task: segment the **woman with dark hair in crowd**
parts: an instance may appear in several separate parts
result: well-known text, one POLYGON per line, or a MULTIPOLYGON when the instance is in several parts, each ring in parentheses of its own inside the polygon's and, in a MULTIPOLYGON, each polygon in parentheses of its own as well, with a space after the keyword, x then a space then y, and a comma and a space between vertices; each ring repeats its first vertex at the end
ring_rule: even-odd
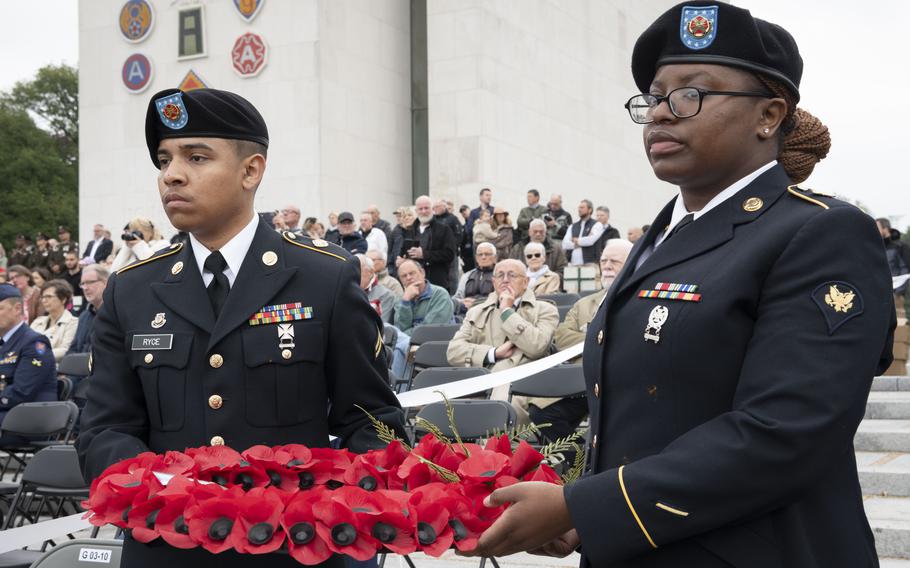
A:
POLYGON ((34 286, 40 289, 47 282, 51 279, 51 274, 49 270, 42 267, 33 268, 31 274, 31 280, 34 286))
POLYGON ((40 316, 33 321, 30 327, 34 330, 44 335, 50 340, 55 359, 58 363, 66 353, 75 336, 78 325, 78 319, 69 312, 66 307, 71 301, 74 293, 71 285, 63 280, 55 279, 47 282, 40 289, 40 300, 48 315, 40 316))
POLYGON ((11 265, 8 269, 8 281, 18 289, 22 297, 23 315, 23 320, 29 325, 37 316, 45 314, 44 308, 41 305, 39 298, 40 294, 40 289, 34 286, 32 278, 32 271, 21 265, 11 265))
POLYGON ((796 43, 787 31, 731 4, 694 1, 671 8, 641 35, 632 54, 632 70, 639 92, 625 105, 633 121, 643 125, 644 148, 657 179, 679 186, 679 195, 664 207, 634 249, 588 328, 583 355, 590 419, 589 474, 566 486, 520 483, 492 493, 487 505, 513 504, 481 538, 476 553, 490 558, 527 550, 562 556, 581 546, 583 566, 637 568, 699 567, 852 568, 879 566, 873 535, 864 513, 853 444, 874 376, 890 365, 895 312, 885 254, 874 221, 856 207, 799 186, 831 146, 826 126, 797 106, 802 63, 796 43))

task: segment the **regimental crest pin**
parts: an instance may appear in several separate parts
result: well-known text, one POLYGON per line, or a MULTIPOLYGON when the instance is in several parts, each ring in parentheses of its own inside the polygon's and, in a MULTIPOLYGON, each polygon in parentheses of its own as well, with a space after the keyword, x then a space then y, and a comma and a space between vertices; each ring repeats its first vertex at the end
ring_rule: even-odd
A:
POLYGON ((712 44, 717 34, 718 6, 704 6, 698 7, 684 6, 681 13, 680 34, 681 40, 686 47, 693 50, 704 49, 712 44))
POLYGON ((662 327, 667 321, 669 313, 668 309, 665 306, 659 305, 653 308, 648 317, 648 323, 645 328, 644 337, 645 341, 652 341, 655 343, 659 343, 660 339, 660 334, 662 327))
POLYGON ((164 125, 171 129, 176 130, 182 129, 188 122, 188 114, 182 98, 182 93, 178 92, 158 99, 155 102, 159 117, 164 125))
POLYGON ((151 328, 158 329, 162 327, 166 324, 166 313, 157 313, 155 317, 151 323, 151 328))

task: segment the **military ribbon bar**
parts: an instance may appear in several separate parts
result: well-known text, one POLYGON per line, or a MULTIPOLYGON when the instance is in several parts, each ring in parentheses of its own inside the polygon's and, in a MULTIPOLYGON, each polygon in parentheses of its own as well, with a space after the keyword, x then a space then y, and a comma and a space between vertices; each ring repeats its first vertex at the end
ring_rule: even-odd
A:
POLYGON ((659 282, 654 285, 654 290, 660 291, 683 292, 695 293, 698 289, 698 285, 693 284, 673 283, 667 283, 659 282))
POLYGON ((302 303, 298 303, 282 304, 265 306, 258 312, 252 315, 248 322, 251 326, 301 320, 311 319, 313 315, 313 310, 311 306, 303 306, 302 303))
POLYGON ((702 295, 698 293, 676 291, 658 290, 640 290, 637 297, 644 298, 656 298, 661 299, 700 302, 702 295))

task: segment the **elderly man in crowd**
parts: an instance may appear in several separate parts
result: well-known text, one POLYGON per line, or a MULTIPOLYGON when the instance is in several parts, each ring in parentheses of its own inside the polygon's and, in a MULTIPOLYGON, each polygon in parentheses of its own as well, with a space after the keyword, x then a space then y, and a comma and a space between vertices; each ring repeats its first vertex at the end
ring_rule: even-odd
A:
POLYGON ((86 265, 103 262, 113 253, 113 243, 110 238, 105 235, 105 229, 103 225, 96 223, 93 227, 93 238, 86 247, 82 255, 81 264, 86 265))
POLYGON ((544 247, 546 256, 545 261, 550 270, 558 274, 562 277, 564 268, 568 264, 565 253, 561 246, 555 245, 547 231, 547 226, 545 222, 539 219, 535 219, 530 222, 528 229, 528 237, 517 243, 511 248, 509 257, 520 261, 524 259, 524 249, 526 245, 532 242, 541 243, 544 247))
POLYGON ((337 233, 334 239, 326 239, 337 244, 352 254, 366 253, 368 249, 368 242, 356 231, 353 214, 345 211, 338 215, 337 233))
POLYGON ((450 294, 454 292, 454 285, 450 280, 450 270, 457 251, 455 236, 448 226, 434 218, 431 199, 427 196, 420 196, 414 201, 417 218, 409 228, 404 231, 402 249, 394 252, 400 256, 396 260, 396 265, 399 269, 399 280, 404 281, 400 275, 400 266, 407 259, 418 261, 426 274, 427 279, 435 285, 443 287, 450 294))
POLYGON ((475 252, 476 267, 463 274, 458 284, 456 292, 452 297, 455 307, 455 314, 464 314, 476 303, 484 301, 494 290, 493 281, 493 269, 496 263, 497 253, 495 246, 491 243, 486 242, 478 245, 475 252))
POLYGON ((301 213, 299 208, 295 205, 289 204, 279 211, 283 219, 284 229, 292 232, 296 234, 302 234, 303 231, 300 225, 300 221, 301 213))
POLYGON ((397 279, 390 275, 387 265, 387 256, 376 250, 368 250, 366 255, 373 263, 373 269, 379 284, 388 289, 394 296, 397 302, 403 295, 404 291, 402 285, 397 279))
POLYGON ((360 287, 364 290, 367 295, 369 302, 379 315, 384 323, 391 323, 391 318, 397 301, 393 293, 379 283, 375 273, 373 262, 369 257, 364 254, 357 254, 356 256, 360 262, 361 267, 360 280, 360 287))
MULTIPOLYGON (((557 350, 563 350, 584 341, 588 325, 593 319, 602 301, 624 265, 633 246, 629 241, 618 239, 609 239, 606 244, 600 258, 601 280, 603 288, 599 293, 588 295, 576 302, 556 329, 555 342, 557 350)), ((541 433, 551 442, 572 434, 587 414, 587 402, 583 395, 575 398, 553 399, 533 399, 529 408, 530 420, 536 424, 551 424, 551 426, 541 429, 541 433)))
POLYGON ((360 228, 360 233, 367 242, 367 251, 376 250, 381 252, 386 255, 388 254, 388 240, 386 234, 380 229, 374 227, 372 214, 367 211, 361 213, 359 220, 360 228))
MULTIPOLYGON (((487 367, 494 371, 511 368, 546 356, 560 317, 556 307, 549 302, 537 300, 531 291, 527 289, 528 281, 523 263, 513 259, 507 259, 496 263, 493 274, 494 292, 485 301, 472 307, 466 314, 463 324, 450 343, 447 352, 448 363, 454 366, 487 367)), ((527 406, 530 401, 522 397, 514 397, 512 403, 519 415, 519 422, 528 423, 527 406)), ((492 398, 498 400, 508 400, 509 386, 505 385, 493 388, 492 398)))
POLYGON ((628 241, 634 244, 636 242, 644 235, 643 231, 641 227, 633 226, 627 230, 627 237, 628 241))
POLYGON ((387 240, 391 240, 392 225, 388 221, 381 218, 381 215, 377 205, 372 204, 367 207, 366 211, 371 215, 372 223, 373 227, 382 231, 386 234, 387 240))
POLYGON ((103 302, 103 294, 109 278, 109 270, 101 264, 92 264, 82 268, 80 286, 84 295, 86 304, 79 316, 76 334, 66 354, 77 353, 86 353, 91 351, 92 343, 92 334, 95 317, 103 302))
POLYGON ((429 282, 426 277, 426 273, 420 264, 412 260, 407 260, 398 265, 399 278, 404 287, 404 294, 395 309, 394 324, 399 331, 393 355, 392 370, 399 377, 403 376, 410 340, 410 332, 419 325, 453 323, 453 310, 451 298, 445 289, 429 282))

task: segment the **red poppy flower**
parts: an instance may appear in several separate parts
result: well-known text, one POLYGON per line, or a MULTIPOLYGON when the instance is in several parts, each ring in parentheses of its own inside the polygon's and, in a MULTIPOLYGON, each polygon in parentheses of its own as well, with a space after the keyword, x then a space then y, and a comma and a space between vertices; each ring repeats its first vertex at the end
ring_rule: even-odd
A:
POLYGON ((288 464, 294 471, 298 479, 298 487, 302 490, 306 490, 318 485, 328 485, 332 487, 338 487, 344 484, 345 471, 350 467, 352 458, 356 455, 344 450, 336 450, 329 448, 306 448, 302 446, 287 445, 280 448, 289 452, 293 457, 292 461, 288 464))
POLYGON ((510 466, 509 475, 517 478, 521 478, 541 465, 545 459, 543 455, 524 440, 521 440, 510 459, 510 466))
POLYGON ((374 491, 378 489, 386 489, 388 484, 389 470, 368 461, 365 454, 356 456, 351 465, 345 472, 344 481, 349 486, 355 486, 368 491, 374 491))
POLYGON ((281 516, 280 524, 287 535, 289 553, 295 560, 305 565, 315 565, 324 562, 333 554, 324 540, 317 532, 316 527, 321 524, 316 518, 314 511, 314 505, 324 499, 328 499, 328 492, 324 487, 320 486, 307 491, 297 493, 290 501, 281 516))
POLYGON ((416 533, 419 549, 430 556, 437 557, 443 554, 452 544, 454 540, 454 533, 452 527, 448 524, 450 519, 450 510, 455 507, 454 500, 447 490, 447 485, 443 483, 432 483, 415 489, 410 498, 409 503, 416 518, 412 519, 416 527, 416 533))
POLYGON ((234 524, 232 535, 235 550, 240 553, 257 554, 263 554, 273 552, 281 547, 285 538, 285 532, 278 527, 285 504, 280 495, 280 490, 269 487, 258 487, 252 489, 238 500, 239 512, 234 524))
POLYGON ((156 495, 163 500, 163 505, 158 512, 155 523, 155 527, 163 540, 173 547, 183 549, 195 548, 199 545, 189 536, 189 528, 184 517, 185 508, 189 502, 190 495, 199 485, 188 479, 181 477, 173 477, 166 487, 156 495))
POLYGON ((216 554, 232 548, 234 544, 231 536, 234 524, 239 514, 239 501, 244 495, 242 488, 236 486, 226 490, 217 488, 207 489, 211 486, 202 486, 193 492, 188 505, 185 510, 184 517, 189 529, 190 537, 208 551, 216 554), (216 496, 207 495, 212 491, 221 491, 216 496))
POLYGON ((490 438, 486 441, 485 448, 488 451, 494 451, 510 457, 513 455, 511 441, 508 435, 504 434, 498 437, 490 438))
POLYGON ((506 509, 507 505, 491 508, 484 505, 484 501, 494 490, 512 485, 519 482, 519 480, 508 475, 502 475, 492 483, 476 483, 462 484, 457 486, 460 491, 469 501, 474 514, 479 520, 491 522, 499 517, 506 509))
MULTIPOLYGON (((370 559, 376 555, 378 548, 378 541, 372 537, 365 526, 361 526, 357 516, 348 503, 348 497, 358 505, 367 505, 367 500, 359 501, 348 493, 341 495, 337 498, 333 495, 314 504, 312 509, 318 522, 316 528, 318 533, 333 552, 346 555, 361 561, 370 559)), ((339 491, 350 489, 362 495, 368 493, 358 488, 340 488, 339 491)), ((377 510, 370 504, 370 511, 377 510)))
POLYGON ((263 445, 259 445, 250 448, 242 453, 243 458, 248 462, 264 471, 268 479, 268 486, 276 487, 286 491, 294 492, 298 490, 298 478, 296 473, 286 465, 294 459, 292 454, 278 447, 273 449, 263 445))
POLYGON ((454 504, 450 509, 450 517, 448 524, 452 528, 455 547, 462 551, 468 551, 476 548, 479 536, 491 525, 493 521, 480 518, 477 514, 473 502, 458 491, 456 487, 450 487, 449 492, 454 504))
POLYGON ((146 468, 152 472, 193 477, 196 473, 197 467, 195 460, 191 457, 181 452, 172 451, 168 451, 163 455, 157 456, 146 468))
POLYGON ((198 448, 192 448, 185 450, 185 454, 192 458, 196 462, 199 473, 205 473, 213 471, 228 470, 237 465, 242 461, 242 457, 238 452, 227 446, 205 446, 198 448))
POLYGON ((147 495, 148 487, 143 483, 144 469, 138 468, 129 473, 118 473, 100 476, 90 491, 89 499, 83 503, 84 507, 93 513, 89 520, 92 525, 101 526, 109 523, 124 529, 127 525, 127 515, 135 499, 140 493, 147 495))
POLYGON ((392 552, 403 555, 413 553, 418 548, 414 534, 414 525, 411 519, 412 514, 408 504, 409 494, 402 491, 393 491, 381 490, 370 494, 381 512, 368 519, 370 535, 378 541, 380 546, 392 552))
POLYGON ((497 452, 483 450, 474 453, 460 464, 457 470, 459 476, 465 483, 488 483, 493 482, 499 477, 507 473, 510 462, 509 458, 497 452))
POLYGON ((140 493, 128 513, 127 526, 130 530, 131 537, 140 543, 147 543, 157 539, 160 535, 156 525, 157 517, 165 502, 164 498, 159 496, 144 496, 140 493))
POLYGON ((547 464, 540 464, 538 468, 528 473, 523 477, 523 481, 538 481, 552 483, 562 485, 563 481, 556 471, 552 467, 547 464))

